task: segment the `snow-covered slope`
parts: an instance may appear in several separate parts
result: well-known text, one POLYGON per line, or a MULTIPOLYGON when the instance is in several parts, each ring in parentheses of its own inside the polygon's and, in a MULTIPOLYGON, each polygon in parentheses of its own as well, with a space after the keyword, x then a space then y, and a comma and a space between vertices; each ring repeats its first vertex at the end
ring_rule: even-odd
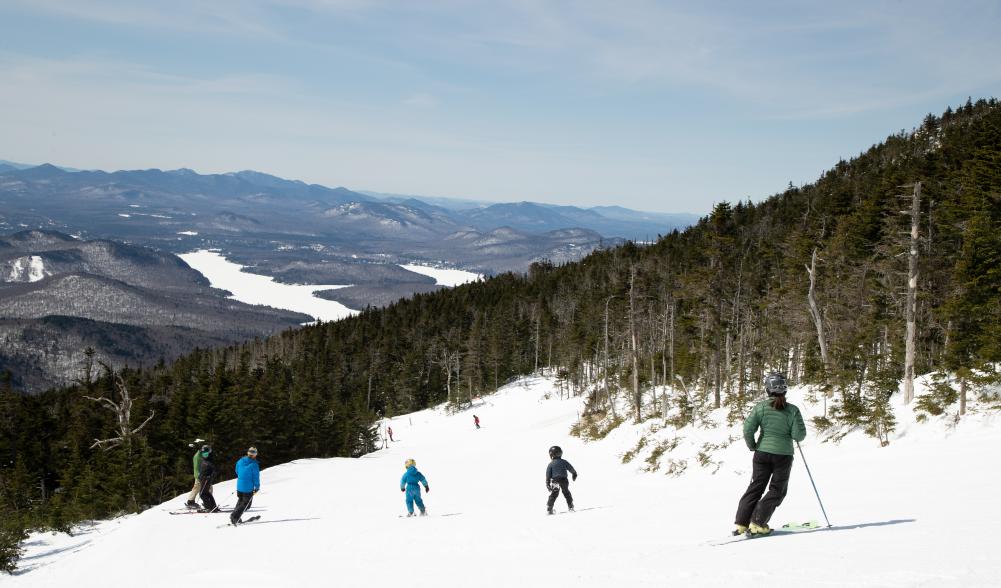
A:
POLYGON ((7 262, 6 273, 2 281, 15 282, 37 282, 52 274, 46 270, 43 259, 40 256, 32 255, 17 258, 7 262))
MULTIPOLYGON (((166 511, 180 506, 183 496, 139 515, 100 524, 77 537, 33 535, 19 576, 0 578, 0 586, 369 586, 488 587, 511 586, 989 586, 1001 579, 1001 559, 996 550, 997 450, 1001 436, 995 416, 971 416, 957 425, 904 423, 888 447, 880 448, 872 439, 848 437, 839 447, 818 443, 812 433, 803 446, 834 528, 716 546, 709 543, 727 537, 738 498, 747 485, 751 454, 737 442, 718 453, 719 469, 690 466, 683 477, 638 472, 618 457, 645 429, 626 425, 605 440, 586 444, 567 435, 581 408, 581 398, 559 400, 550 380, 534 379, 512 384, 469 411, 450 416, 437 409, 392 419, 396 443, 360 459, 302 460, 265 469, 254 509, 262 524, 220 528, 226 515, 168 515, 166 511), (544 472, 551 444, 560 444, 581 477, 572 486, 578 513, 545 516, 544 472), (428 518, 398 518, 405 508, 398 484, 406 457, 414 457, 431 484, 428 518), (481 417, 483 429, 473 428, 473 413, 481 417)), ((801 460, 797 457, 789 493, 772 522, 823 520, 801 460)), ((220 504, 234 503, 232 481, 215 487, 220 504)), ((789 400, 803 406, 799 391, 791 391, 789 400)), ((566 511, 561 497, 556 510, 566 511)))

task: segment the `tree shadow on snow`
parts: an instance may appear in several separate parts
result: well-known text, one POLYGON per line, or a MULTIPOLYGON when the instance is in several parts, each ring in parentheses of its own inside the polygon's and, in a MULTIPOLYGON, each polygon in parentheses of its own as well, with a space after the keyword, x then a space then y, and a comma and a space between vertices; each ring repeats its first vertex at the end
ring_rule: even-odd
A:
POLYGON ((45 558, 58 555, 62 553, 77 551, 87 546, 91 541, 87 540, 82 542, 60 548, 55 548, 19 558, 18 567, 10 574, 14 576, 19 576, 48 565, 53 562, 44 561, 45 558))

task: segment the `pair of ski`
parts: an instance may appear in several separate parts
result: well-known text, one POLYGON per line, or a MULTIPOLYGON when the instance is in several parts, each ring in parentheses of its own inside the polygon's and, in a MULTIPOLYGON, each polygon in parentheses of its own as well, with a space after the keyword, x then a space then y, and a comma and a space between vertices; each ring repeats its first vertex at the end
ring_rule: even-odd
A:
POLYGON ((232 512, 233 509, 228 507, 228 505, 224 505, 213 510, 209 510, 188 508, 181 510, 169 511, 170 516, 171 515, 207 514, 224 513, 232 512))
POLYGON ((742 535, 736 536, 721 540, 711 541, 708 543, 713 546, 719 546, 753 539, 757 539, 779 535, 785 535, 819 530, 823 529, 817 521, 809 521, 800 523, 787 523, 781 527, 774 529, 769 534, 751 534, 749 531, 742 535))
POLYGON ((422 516, 416 514, 411 516, 404 514, 398 515, 399 518, 428 518, 434 516, 439 518, 459 516, 463 513, 458 512, 454 512, 442 514, 432 515, 429 510, 428 513, 422 517, 422 516))
POLYGON ((399 518, 426 518, 431 516, 429 510, 424 514, 411 513, 409 514, 403 514, 399 515, 399 518))
POLYGON ((257 521, 261 518, 261 515, 255 515, 238 523, 234 524, 232 522, 220 525, 216 528, 233 527, 237 527, 253 523, 257 521))

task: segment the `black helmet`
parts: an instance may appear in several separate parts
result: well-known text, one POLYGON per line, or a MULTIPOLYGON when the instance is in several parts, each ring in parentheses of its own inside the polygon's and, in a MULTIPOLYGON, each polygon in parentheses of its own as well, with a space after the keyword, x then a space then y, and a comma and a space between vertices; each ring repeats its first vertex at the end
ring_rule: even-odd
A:
POLYGON ((211 452, 212 450, 210 446, 211 445, 206 444, 204 445, 202 445, 201 450, 203 452, 211 452))
POLYGON ((787 391, 787 385, 785 376, 783 374, 776 372, 772 372, 765 377, 765 386, 768 396, 785 395, 787 391))
POLYGON ((553 446, 549 448, 549 455, 551 459, 556 459, 561 458, 563 453, 562 449, 558 446, 553 446))

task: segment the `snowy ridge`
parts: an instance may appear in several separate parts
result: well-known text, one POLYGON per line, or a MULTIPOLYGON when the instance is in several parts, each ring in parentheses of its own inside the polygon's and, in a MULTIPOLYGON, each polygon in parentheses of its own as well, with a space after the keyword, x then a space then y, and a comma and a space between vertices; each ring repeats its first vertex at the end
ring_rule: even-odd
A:
MULTIPOLYGON (((689 466, 684 476, 650 474, 622 464, 616 448, 626 450, 654 424, 622 425, 602 441, 586 443, 568 434, 584 405, 581 397, 560 399, 554 380, 536 377, 511 384, 469 409, 450 416, 441 407, 388 420, 397 441, 360 459, 308 459, 263 469, 262 490, 253 503, 263 520, 252 526, 220 529, 224 515, 169 516, 166 511, 180 506, 183 496, 138 515, 99 524, 81 539, 38 534, 30 538, 22 575, 0 578, 0 586, 67 586, 130 585, 140 577, 144 586, 389 586, 478 587, 566 585, 577 586, 990 586, 1001 576, 993 528, 983 517, 994 510, 1000 474, 989 459, 1001 440, 997 413, 977 410, 958 422, 948 416, 918 424, 898 410, 899 432, 884 449, 871 439, 853 434, 838 445, 820 442, 812 430, 802 445, 834 528, 717 546, 710 543, 727 537, 738 498, 748 482, 751 455, 740 441, 713 453, 719 467, 689 466), (544 515, 546 450, 557 443, 581 475, 572 486, 578 513, 550 517, 544 515), (398 483, 406 457, 413 457, 432 487, 425 499, 432 517, 401 520, 404 507, 398 483), (473 427, 473 413, 480 417, 483 429, 473 427)), ((823 520, 799 455, 787 498, 771 522, 823 520)), ((220 504, 232 503, 233 481, 215 486, 220 504)), ((796 388, 788 397, 808 414, 815 410, 796 388)), ((717 433, 698 429, 691 433, 713 442, 717 433)), ((736 425, 720 434, 740 436, 736 425)), ((556 511, 567 510, 561 496, 556 511)))

